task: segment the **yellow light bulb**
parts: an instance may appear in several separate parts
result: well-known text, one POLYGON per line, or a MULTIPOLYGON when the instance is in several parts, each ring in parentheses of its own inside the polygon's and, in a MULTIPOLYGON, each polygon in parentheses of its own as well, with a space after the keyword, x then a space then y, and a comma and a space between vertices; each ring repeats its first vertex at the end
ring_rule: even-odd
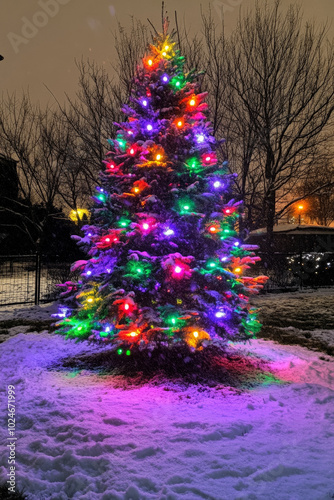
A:
POLYGON ((239 267, 238 267, 234 269, 234 272, 237 274, 241 273, 242 271, 243 270, 239 267))
POLYGON ((158 162, 161 158, 161 155, 159 154, 157 154, 156 159, 158 162))
POLYGON ((195 106, 196 102, 193 98, 192 101, 191 99, 189 103, 190 105, 191 106, 195 106))
POLYGON ((167 51, 169 50, 169 46, 168 45, 164 47, 164 50, 167 51))
POLYGON ((193 336, 196 338, 197 338, 199 334, 198 331, 194 331, 196 332, 193 332, 193 336))
POLYGON ((137 187, 135 187, 134 190, 135 193, 138 193, 139 192, 139 188, 137 187))
POLYGON ((148 61, 148 65, 151 66, 152 66, 153 62, 151 59, 148 61))
POLYGON ((165 57, 167 54, 168 53, 164 52, 161 54, 165 57))
POLYGON ((132 332, 131 331, 130 336, 133 337, 137 336, 137 332, 132 332))
POLYGON ((88 297, 87 302, 92 303, 94 299, 93 298, 89 298, 88 297))

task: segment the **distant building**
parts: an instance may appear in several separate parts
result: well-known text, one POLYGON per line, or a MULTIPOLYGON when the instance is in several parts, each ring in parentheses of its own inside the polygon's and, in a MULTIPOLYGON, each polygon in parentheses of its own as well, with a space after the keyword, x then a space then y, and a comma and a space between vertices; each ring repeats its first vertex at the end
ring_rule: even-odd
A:
POLYGON ((15 237, 15 233, 17 234, 17 229, 15 226, 15 218, 8 209, 13 208, 13 201, 18 201, 19 189, 19 181, 17 171, 17 162, 14 160, 0 153, 0 254, 11 252, 12 250, 9 244, 11 240, 17 242, 17 236, 15 237))
MULTIPOLYGON (((330 252, 334 252, 334 227, 312 225, 284 224, 280 224, 273 227, 273 246, 275 252, 293 253, 294 252, 330 252)), ((247 243, 259 245, 261 251, 265 251, 265 241, 267 232, 266 228, 260 228, 249 233, 247 239, 247 243)))
POLYGON ((17 171, 17 162, 12 159, 7 157, 0 153, 0 205, 5 206, 8 199, 13 200, 17 200, 19 192, 19 181, 17 171))

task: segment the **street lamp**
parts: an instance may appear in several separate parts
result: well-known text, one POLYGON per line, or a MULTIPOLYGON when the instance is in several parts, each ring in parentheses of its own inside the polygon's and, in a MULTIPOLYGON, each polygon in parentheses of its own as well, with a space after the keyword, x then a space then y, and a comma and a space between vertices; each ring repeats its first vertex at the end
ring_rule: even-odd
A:
POLYGON ((304 208, 304 205, 300 204, 299 206, 298 204, 298 208, 297 206, 299 213, 299 226, 301 223, 301 215, 304 208))

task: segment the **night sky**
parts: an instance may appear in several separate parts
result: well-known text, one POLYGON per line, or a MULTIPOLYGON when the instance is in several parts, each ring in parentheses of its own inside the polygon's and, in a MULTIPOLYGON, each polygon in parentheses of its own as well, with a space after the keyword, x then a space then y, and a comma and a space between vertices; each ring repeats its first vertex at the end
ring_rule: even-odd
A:
MULTIPOLYGON (((89 57, 109 67, 114 56, 113 43, 113 36, 118 20, 125 26, 130 24, 132 16, 145 21, 148 16, 159 30, 161 23, 161 0, 1 0, 0 29, 1 37, 0 52, 5 58, 0 64, 0 92, 24 89, 29 88, 32 99, 44 103, 51 98, 46 86, 61 100, 65 91, 72 96, 76 88, 77 74, 74 60, 89 57), (40 27, 35 28, 30 24, 31 20, 40 27), (40 5, 45 4, 45 11, 40 5)), ((215 17, 218 21, 222 11, 222 4, 225 4, 225 20, 227 31, 231 30, 235 25, 240 8, 247 9, 255 4, 255 0, 169 0, 165 3, 172 21, 177 8, 180 23, 186 18, 186 24, 194 31, 201 29, 200 16, 200 6, 206 12, 210 5, 215 17)), ((320 22, 330 21, 330 35, 334 36, 334 0, 302 0, 302 5, 306 18, 314 19, 320 22)), ((289 0, 283 0, 283 6, 290 4, 289 0)))

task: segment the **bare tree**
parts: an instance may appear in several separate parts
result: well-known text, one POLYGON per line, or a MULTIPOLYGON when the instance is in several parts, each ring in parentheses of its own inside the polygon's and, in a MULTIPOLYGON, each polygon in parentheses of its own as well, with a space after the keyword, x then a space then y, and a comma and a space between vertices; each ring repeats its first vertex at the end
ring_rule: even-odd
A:
MULTIPOLYGON (((230 91, 226 93, 227 101, 227 114, 234 106, 238 108, 238 117, 245 122, 242 129, 254 132, 254 146, 258 153, 255 158, 262 182, 264 219, 267 229, 268 251, 272 241, 273 227, 277 217, 276 206, 278 194, 282 198, 299 182, 302 176, 306 177, 312 169, 313 164, 322 147, 328 140, 330 120, 334 109, 334 61, 333 44, 326 41, 327 30, 326 26, 318 29, 312 23, 306 23, 303 27, 303 20, 299 7, 291 6, 284 14, 280 8, 281 0, 276 0, 274 6, 256 4, 255 11, 239 18, 238 26, 225 47, 226 70, 224 74, 230 91)), ((234 139, 238 137, 238 131, 234 139)))
POLYGON ((334 220, 334 166, 332 161, 328 162, 326 161, 322 162, 320 161, 315 164, 307 179, 302 182, 299 192, 305 203, 305 214, 311 221, 315 221, 318 225, 329 226, 334 220), (313 195, 308 194, 313 191, 315 191, 313 195))
POLYGON ((61 186, 61 176, 67 160, 67 153, 70 143, 70 137, 67 130, 63 128, 58 117, 48 109, 42 111, 39 107, 32 104, 28 94, 24 94, 21 99, 15 94, 3 96, 0 109, 0 137, 1 149, 5 156, 15 159, 17 163, 19 190, 19 197, 9 203, 4 203, 2 209, 16 217, 18 228, 24 231, 33 244, 37 246, 49 217, 55 215, 57 211, 55 207, 61 186), (35 210, 38 204, 40 210, 35 210))
POLYGON ((93 61, 83 60, 76 63, 79 74, 78 89, 75 98, 67 97, 65 105, 58 104, 64 118, 72 131, 75 145, 75 154, 72 159, 72 176, 76 170, 75 163, 79 162, 81 171, 85 177, 86 183, 98 183, 98 175, 108 147, 108 139, 115 136, 117 129, 117 123, 123 119, 122 106, 129 98, 132 82, 138 62, 145 51, 148 44, 148 37, 147 28, 139 22, 132 21, 131 29, 127 32, 120 24, 114 37, 117 59, 113 64, 110 72, 93 61), (115 76, 111 77, 111 71, 115 76))

